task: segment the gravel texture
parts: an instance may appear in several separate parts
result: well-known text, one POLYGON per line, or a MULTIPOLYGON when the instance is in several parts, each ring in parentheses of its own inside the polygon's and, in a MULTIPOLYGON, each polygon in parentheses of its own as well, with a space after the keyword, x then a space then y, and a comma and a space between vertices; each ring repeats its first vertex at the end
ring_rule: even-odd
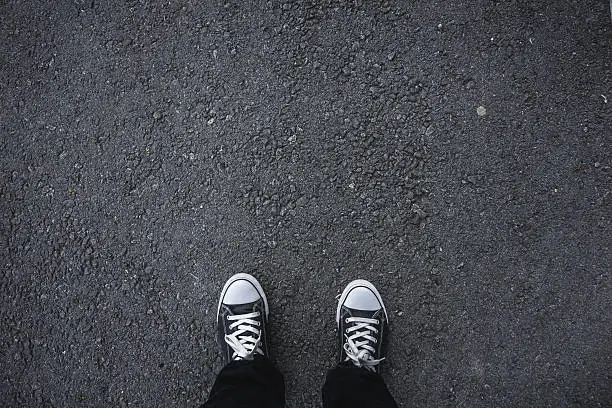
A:
POLYGON ((271 302, 273 357, 287 377, 288 407, 318 407, 325 370, 335 362, 335 298, 349 281, 359 277, 374 281, 385 298, 393 324, 383 375, 401 407, 603 407, 612 405, 612 295, 610 289, 611 90, 612 28, 608 1, 268 1, 6 1, 0 2, 0 270, 0 407, 196 406, 204 401, 222 364, 214 338, 216 304, 221 286, 233 272, 251 272, 261 280, 271 302))

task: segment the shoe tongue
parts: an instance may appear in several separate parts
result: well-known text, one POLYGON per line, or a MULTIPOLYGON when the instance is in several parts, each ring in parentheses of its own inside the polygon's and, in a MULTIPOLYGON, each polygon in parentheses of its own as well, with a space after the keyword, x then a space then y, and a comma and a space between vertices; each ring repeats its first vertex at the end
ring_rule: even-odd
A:
POLYGON ((380 316, 384 316, 384 312, 381 310, 372 310, 374 311, 364 310, 354 309, 344 306, 345 309, 349 312, 352 317, 371 318, 375 319, 379 319, 383 320, 380 316))
POLYGON ((235 305, 230 305, 224 304, 225 307, 229 309, 232 313, 234 315, 242 314, 246 314, 258 311, 260 311, 258 307, 259 301, 258 301, 250 303, 235 305))

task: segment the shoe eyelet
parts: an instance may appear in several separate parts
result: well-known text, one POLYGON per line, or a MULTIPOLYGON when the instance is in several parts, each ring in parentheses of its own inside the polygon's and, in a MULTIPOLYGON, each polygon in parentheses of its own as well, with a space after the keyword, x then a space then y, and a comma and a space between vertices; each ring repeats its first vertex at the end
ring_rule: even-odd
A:
POLYGON ((345 323, 349 323, 349 318, 346 318, 345 321, 345 323))

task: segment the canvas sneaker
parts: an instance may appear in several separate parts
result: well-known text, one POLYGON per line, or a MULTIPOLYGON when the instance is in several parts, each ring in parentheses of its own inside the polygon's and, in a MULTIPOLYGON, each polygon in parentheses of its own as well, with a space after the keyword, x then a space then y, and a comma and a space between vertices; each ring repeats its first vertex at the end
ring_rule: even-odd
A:
POLYGON ((236 360, 252 360, 256 354, 268 357, 267 330, 267 325, 269 310, 267 299, 259 282, 251 275, 244 273, 240 273, 231 277, 224 286, 219 301, 217 317, 218 342, 222 350, 226 363, 236 360))
POLYGON ((340 362, 352 362, 355 366, 364 368, 374 372, 379 372, 379 363, 384 360, 383 339, 386 334, 388 323, 388 316, 380 294, 371 282, 364 280, 355 280, 347 285, 340 297, 336 317, 338 327, 340 354, 340 362))

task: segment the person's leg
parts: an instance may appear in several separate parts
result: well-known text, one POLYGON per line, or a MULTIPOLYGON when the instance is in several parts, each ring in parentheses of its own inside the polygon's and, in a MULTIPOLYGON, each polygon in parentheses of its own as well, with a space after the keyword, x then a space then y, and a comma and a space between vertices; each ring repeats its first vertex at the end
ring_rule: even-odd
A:
POLYGON ((382 378, 378 373, 372 372, 364 368, 355 366, 351 363, 343 363, 328 371, 326 381, 323 387, 323 400, 325 408, 396 408, 397 405, 390 393, 382 378))
POLYGON ((217 312, 218 341, 227 364, 221 371, 216 379, 204 408, 284 408, 285 398, 284 381, 282 375, 272 364, 268 358, 267 326, 268 314, 268 304, 265 294, 258 281, 249 274, 237 274, 230 278, 223 288, 217 312))
POLYGON ((350 283, 345 289, 341 295, 336 315, 339 337, 338 341, 340 360, 338 366, 328 371, 326 381, 323 387, 322 395, 325 408, 398 408, 396 404, 379 373, 379 364, 384 358, 383 340, 388 326, 388 317, 380 294, 370 282, 363 280, 357 280, 350 283))
POLYGON ((282 375, 270 362, 267 358, 255 356, 254 360, 234 361, 226 365, 221 371, 217 377, 204 408, 231 408, 244 407, 279 408, 284 406, 284 381, 282 375))

